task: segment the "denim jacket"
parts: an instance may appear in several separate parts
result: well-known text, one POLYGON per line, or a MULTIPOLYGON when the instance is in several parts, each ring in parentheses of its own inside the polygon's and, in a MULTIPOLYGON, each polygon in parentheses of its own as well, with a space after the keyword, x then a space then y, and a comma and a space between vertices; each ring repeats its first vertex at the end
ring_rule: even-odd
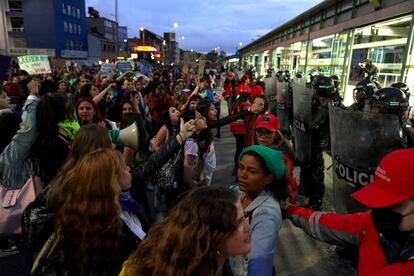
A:
POLYGON ((245 215, 251 214, 250 233, 251 245, 252 249, 248 256, 243 257, 243 256, 234 257, 230 260, 234 276, 248 275, 255 276, 261 276, 272 275, 273 267, 273 258, 275 253, 276 247, 277 236, 282 224, 282 218, 280 206, 278 202, 270 192, 266 190, 261 192, 245 210, 245 215))
POLYGON ((33 144, 37 136, 36 113, 38 98, 35 96, 30 95, 27 99, 23 109, 22 122, 19 131, 13 136, 12 140, 3 151, 0 155, 0 184, 7 189, 19 189, 25 184, 30 175, 30 172, 25 165, 25 160, 31 147, 33 144))

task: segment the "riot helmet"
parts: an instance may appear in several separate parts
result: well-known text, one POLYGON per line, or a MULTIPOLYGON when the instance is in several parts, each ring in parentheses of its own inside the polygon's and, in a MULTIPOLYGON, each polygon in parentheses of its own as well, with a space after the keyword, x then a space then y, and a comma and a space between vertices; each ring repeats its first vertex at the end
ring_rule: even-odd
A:
POLYGON ((316 96, 322 97, 326 97, 328 98, 333 96, 336 95, 334 80, 332 78, 325 76, 319 76, 314 83, 314 87, 316 94, 316 96))
POLYGON ((280 70, 276 72, 276 77, 279 82, 283 82, 283 79, 284 71, 280 70))
POLYGON ((332 75, 331 78, 334 82, 335 88, 335 89, 339 90, 340 88, 341 81, 338 75, 332 75))
POLYGON ((397 116, 402 120, 403 120, 406 111, 409 105, 407 97, 400 89, 392 87, 386 87, 388 88, 383 88, 376 91, 372 96, 369 106, 371 112, 377 112, 372 108, 380 108, 380 113, 393 114, 397 116))
POLYGON ((290 82, 291 76, 290 77, 290 72, 287 70, 285 70, 283 74, 283 80, 286 82, 290 82))
POLYGON ((310 80, 311 85, 313 85, 315 78, 316 78, 320 75, 318 70, 314 69, 313 69, 309 72, 310 80))
POLYGON ((401 82, 398 82, 393 84, 392 83, 391 87, 400 89, 406 96, 408 101, 410 97, 409 87, 405 83, 401 82))
POLYGON ((358 82, 356 86, 353 91, 353 97, 355 102, 361 102, 362 100, 366 100, 371 98, 374 93, 377 89, 375 83, 369 80, 365 79, 359 82, 358 82))

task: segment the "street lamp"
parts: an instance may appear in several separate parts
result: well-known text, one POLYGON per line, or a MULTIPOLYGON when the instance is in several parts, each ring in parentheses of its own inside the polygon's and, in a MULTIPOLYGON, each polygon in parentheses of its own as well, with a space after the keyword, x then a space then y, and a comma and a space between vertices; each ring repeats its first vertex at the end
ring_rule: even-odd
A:
MULTIPOLYGON (((141 27, 140 30, 141 32, 142 46, 145 46, 145 34, 144 29, 145 31, 144 27, 141 27)), ((145 57, 145 52, 142 52, 142 56, 144 60, 145 57)))

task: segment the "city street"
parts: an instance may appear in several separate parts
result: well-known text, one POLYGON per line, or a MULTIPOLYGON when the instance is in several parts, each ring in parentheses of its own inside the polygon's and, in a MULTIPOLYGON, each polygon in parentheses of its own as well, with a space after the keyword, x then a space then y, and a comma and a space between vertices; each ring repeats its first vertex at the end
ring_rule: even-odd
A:
MULTIPOLYGON (((287 276, 288 275, 302 276, 315 275, 321 276, 336 275, 346 276, 351 275, 356 275, 356 272, 350 261, 338 256, 335 252, 335 246, 330 245, 314 240, 305 234, 301 229, 294 226, 288 221, 284 221, 279 234, 278 245, 277 251, 275 257, 275 266, 277 275, 287 276)), ((228 186, 235 183, 235 178, 232 174, 233 166, 233 160, 235 149, 235 140, 227 125, 221 128, 221 139, 215 138, 215 147, 217 158, 217 168, 214 174, 213 184, 228 186)), ((330 170, 325 171, 325 180, 326 190, 325 199, 323 207, 323 211, 333 211, 332 173, 330 168, 330 170)), ((227 110, 224 99, 222 102, 221 117, 227 116, 227 110)), ((325 155, 325 168, 329 167, 331 164, 330 156, 325 155)), ((295 168, 295 174, 298 178, 299 167, 295 168)), ((214 135, 216 130, 213 130, 214 135)))

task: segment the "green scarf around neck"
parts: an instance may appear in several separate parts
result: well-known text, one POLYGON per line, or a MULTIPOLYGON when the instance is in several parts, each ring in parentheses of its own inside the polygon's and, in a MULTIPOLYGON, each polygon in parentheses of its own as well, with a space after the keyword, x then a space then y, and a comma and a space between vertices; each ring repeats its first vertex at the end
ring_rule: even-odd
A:
POLYGON ((74 139, 75 134, 79 131, 80 127, 78 121, 74 120, 73 121, 67 120, 62 121, 64 122, 59 122, 58 125, 60 128, 64 130, 68 138, 73 141, 74 139))

